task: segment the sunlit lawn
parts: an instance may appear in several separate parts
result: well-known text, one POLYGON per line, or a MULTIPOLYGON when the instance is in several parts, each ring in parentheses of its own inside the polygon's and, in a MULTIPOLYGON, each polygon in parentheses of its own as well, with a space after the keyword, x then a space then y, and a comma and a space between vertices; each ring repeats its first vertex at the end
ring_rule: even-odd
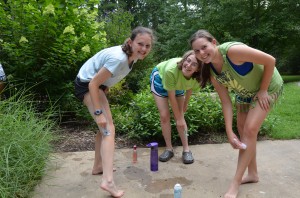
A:
POLYGON ((289 139, 300 138, 300 86, 299 82, 291 82, 293 83, 288 83, 284 84, 284 93, 279 103, 275 108, 269 115, 270 119, 276 117, 276 121, 274 130, 268 135, 272 137, 272 138, 279 139, 289 139))

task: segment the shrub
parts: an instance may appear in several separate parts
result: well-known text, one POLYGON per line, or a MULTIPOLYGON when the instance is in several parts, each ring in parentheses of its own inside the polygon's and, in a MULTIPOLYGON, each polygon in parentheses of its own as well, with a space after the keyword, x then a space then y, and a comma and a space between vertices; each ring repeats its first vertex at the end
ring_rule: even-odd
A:
MULTIPOLYGON (((152 95, 148 89, 145 89, 134 96, 128 108, 121 105, 116 105, 112 106, 112 110, 114 118, 114 123, 119 134, 126 134, 129 139, 143 140, 147 140, 150 138, 158 140, 162 140, 162 136, 159 113, 152 95)), ((207 134, 212 133, 226 134, 225 131, 225 124, 220 101, 218 96, 210 86, 199 92, 193 94, 190 99, 187 112, 185 114, 185 119, 187 123, 189 131, 188 132, 191 137, 200 135, 199 133, 207 134)), ((273 130, 276 119, 267 118, 261 128, 260 134, 265 135, 269 133, 273 130)), ((176 140, 179 138, 174 120, 171 116, 172 134, 172 139, 176 140)), ((236 123, 236 111, 233 109, 233 130, 238 134, 236 123)), ((172 117, 172 112, 170 107, 171 115, 172 117)))
POLYGON ((0 8, 0 19, 6 19, 4 23, 0 22, 0 52, 1 62, 5 68, 6 73, 10 75, 15 79, 25 81, 29 84, 36 84, 32 90, 43 98, 48 103, 46 95, 50 95, 55 101, 60 102, 60 106, 63 111, 69 111, 74 109, 68 109, 64 96, 73 93, 73 89, 68 89, 68 83, 74 80, 80 66, 90 57, 103 48, 107 47, 106 33, 104 30, 105 22, 96 20, 98 10, 94 5, 98 2, 92 1, 84 2, 77 0, 69 1, 36 1, 30 0, 25 3, 22 1, 2 1, 0 8))
POLYGON ((111 105, 112 114, 113 114, 114 123, 116 128, 117 134, 124 135, 126 134, 126 137, 131 140, 145 141, 149 141, 149 139, 155 139, 155 141, 163 140, 162 137, 158 111, 155 104, 152 96, 149 91, 145 90, 140 93, 135 95, 131 102, 130 102, 128 107, 121 105, 111 105))
POLYGON ((131 108, 128 108, 121 105, 111 105, 111 109, 115 126, 115 131, 116 129, 117 134, 123 135, 127 134, 126 135, 129 139, 133 138, 137 138, 136 137, 132 130, 134 129, 134 121, 132 117, 134 114, 131 108))
MULTIPOLYGON (((161 139, 162 137, 159 113, 152 95, 148 89, 144 89, 143 91, 135 95, 130 105, 130 108, 123 108, 120 106, 112 106, 116 128, 121 134, 127 134, 129 138, 144 140, 151 138, 161 139)), ((208 132, 223 131, 224 129, 224 122, 222 114, 221 106, 218 99, 213 99, 210 92, 205 92, 209 89, 193 94, 190 100, 188 109, 185 115, 185 118, 188 125, 190 135, 193 136, 202 131, 208 132)), ((171 117, 172 131, 177 131, 173 117, 172 119, 171 117)), ((172 134, 172 138, 177 140, 178 134, 177 132, 172 134)))
POLYGON ((186 121, 189 127, 189 134, 192 135, 199 132, 213 132, 224 131, 224 118, 223 118, 221 105, 218 97, 216 93, 212 92, 207 89, 206 90, 194 94, 191 98, 189 104, 188 109, 185 115, 186 121))

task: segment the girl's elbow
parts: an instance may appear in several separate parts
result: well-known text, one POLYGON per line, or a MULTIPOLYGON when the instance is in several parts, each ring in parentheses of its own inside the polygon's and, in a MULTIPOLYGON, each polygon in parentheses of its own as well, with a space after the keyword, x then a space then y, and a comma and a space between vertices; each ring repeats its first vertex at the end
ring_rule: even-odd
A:
POLYGON ((274 65, 275 67, 276 63, 276 58, 272 56, 272 62, 274 65))
POLYGON ((269 61, 270 63, 270 65, 274 65, 275 67, 276 63, 276 58, 270 55, 269 61))

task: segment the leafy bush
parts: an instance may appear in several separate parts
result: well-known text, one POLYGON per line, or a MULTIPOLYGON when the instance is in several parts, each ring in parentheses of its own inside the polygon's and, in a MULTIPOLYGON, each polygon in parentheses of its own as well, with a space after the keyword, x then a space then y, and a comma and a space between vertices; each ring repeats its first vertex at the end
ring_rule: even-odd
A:
POLYGON ((125 107, 128 107, 130 102, 134 96, 132 95, 134 95, 130 89, 129 90, 128 85, 125 80, 125 78, 118 83, 109 89, 109 93, 107 95, 110 105, 111 104, 121 105, 125 107))
POLYGON ((210 91, 207 87, 205 90, 194 94, 190 100, 188 109, 185 115, 186 121, 189 127, 189 133, 192 135, 199 132, 215 132, 224 131, 224 120, 221 105, 217 94, 210 91))
POLYGON ((161 131, 159 115, 154 99, 149 89, 144 89, 144 90, 137 94, 135 96, 133 100, 130 104, 132 109, 133 114, 134 112, 133 118, 134 124, 132 132, 134 133, 133 135, 129 131, 129 135, 133 137, 137 137, 140 139, 146 139, 150 137, 157 137, 161 135, 161 131))
MULTIPOLYGON (((116 130, 120 134, 125 134, 129 139, 144 140, 154 139, 158 141, 163 139, 161 129, 159 113, 152 95, 149 89, 145 89, 134 96, 129 106, 117 105, 113 105, 112 108, 116 130)), ((212 88, 208 86, 208 87, 201 91, 192 95, 190 99, 187 112, 185 114, 185 119, 187 123, 190 137, 196 137, 200 135, 199 133, 208 134, 225 134, 225 124, 220 101, 217 93, 213 92, 212 88)), ((260 135, 266 135, 271 133, 275 126, 276 120, 275 118, 267 118, 261 128, 260 135)), ((178 140, 178 134, 174 120, 171 116, 172 134, 172 140, 178 140)), ((233 125, 233 129, 237 134, 236 117, 236 112, 234 109, 233 125)), ((170 109, 172 114, 171 107, 170 109)))
POLYGON ((157 134, 161 134, 160 124, 159 119, 159 115, 153 98, 149 91, 144 90, 140 93, 135 95, 131 102, 129 102, 129 106, 127 107, 120 105, 112 105, 111 107, 115 125, 116 127, 116 131, 121 134, 126 134, 129 139, 133 139, 144 140, 150 137, 156 136, 157 134))
MULTIPOLYGON (((279 118, 275 116, 270 116, 268 115, 260 129, 259 135, 264 136, 266 136, 271 137, 278 122, 279 118)), ((272 112, 271 110, 271 112, 270 115, 272 112)))
MULTIPOLYGON (((150 138, 154 138, 161 139, 162 137, 159 113, 152 95, 149 89, 144 89, 143 91, 135 95, 130 105, 130 108, 126 108, 126 110, 120 106, 112 106, 116 128, 121 134, 127 134, 130 138, 142 140, 146 140, 150 138)), ((202 131, 220 131, 224 130, 224 120, 223 120, 221 107, 219 101, 213 97, 207 88, 205 91, 193 94, 190 100, 188 110, 185 115, 185 118, 188 125, 190 135, 193 136, 202 131)), ((171 118, 172 130, 176 133, 172 133, 172 138, 177 140, 178 134, 173 118, 171 118)))
POLYGON ((125 107, 121 105, 111 105, 111 109, 115 126, 115 129, 118 135, 125 135, 129 138, 128 139, 134 138, 138 138, 137 137, 132 130, 134 130, 134 126, 135 124, 132 116, 135 114, 132 111, 132 109, 125 107))
POLYGON ((107 47, 106 33, 104 30, 105 23, 96 20, 98 9, 94 6, 98 1, 93 1, 83 2, 78 0, 68 1, 41 1, 29 0, 24 3, 24 1, 4 1, 0 2, 0 18, 5 19, 5 23, 0 23, 0 52, 1 62, 4 67, 7 74, 11 76, 11 79, 24 81, 28 85, 36 84, 31 90, 46 101, 44 104, 48 104, 50 98, 60 103, 62 112, 67 111, 74 110, 69 103, 77 103, 69 101, 70 95, 74 93, 74 88, 69 86, 69 82, 73 82, 80 67, 87 59, 103 48, 107 47))

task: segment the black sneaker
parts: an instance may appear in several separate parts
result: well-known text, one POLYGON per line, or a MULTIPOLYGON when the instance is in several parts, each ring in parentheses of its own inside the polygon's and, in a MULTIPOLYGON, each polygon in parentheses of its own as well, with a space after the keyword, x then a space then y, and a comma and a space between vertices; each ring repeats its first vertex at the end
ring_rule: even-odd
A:
POLYGON ((183 152, 182 155, 182 159, 184 164, 190 164, 194 162, 194 159, 191 151, 187 151, 189 152, 183 152))
POLYGON ((170 160, 174 155, 173 151, 169 150, 165 150, 159 157, 159 161, 164 162, 166 162, 170 160))

